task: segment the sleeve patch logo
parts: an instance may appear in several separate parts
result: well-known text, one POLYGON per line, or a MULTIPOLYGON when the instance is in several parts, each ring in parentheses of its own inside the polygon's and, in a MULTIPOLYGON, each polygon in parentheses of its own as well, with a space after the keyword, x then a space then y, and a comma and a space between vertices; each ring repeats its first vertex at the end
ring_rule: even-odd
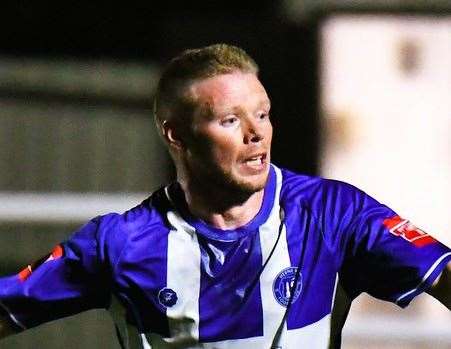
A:
POLYGON ((434 238, 408 221, 398 216, 394 216, 394 217, 386 219, 383 222, 384 226, 394 235, 400 237, 412 243, 417 247, 421 247, 437 242, 434 238))
POLYGON ((61 245, 57 245, 52 251, 50 254, 46 255, 34 263, 30 265, 29 265, 19 272, 18 276, 20 280, 20 281, 24 282, 38 267, 47 262, 58 259, 62 257, 64 253, 63 247, 61 245))

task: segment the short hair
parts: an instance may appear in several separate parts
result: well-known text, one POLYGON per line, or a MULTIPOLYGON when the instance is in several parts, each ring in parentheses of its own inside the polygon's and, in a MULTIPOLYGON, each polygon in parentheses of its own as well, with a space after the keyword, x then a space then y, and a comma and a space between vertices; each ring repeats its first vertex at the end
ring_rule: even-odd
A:
POLYGON ((185 93, 185 88, 195 81, 233 72, 238 71, 247 73, 258 74, 259 69, 257 64, 243 49, 229 44, 220 43, 199 48, 185 50, 180 54, 172 59, 163 71, 157 89, 154 99, 153 110, 156 124, 159 131, 163 121, 172 118, 175 113, 179 117, 188 117, 193 111, 194 106, 192 101, 185 93))

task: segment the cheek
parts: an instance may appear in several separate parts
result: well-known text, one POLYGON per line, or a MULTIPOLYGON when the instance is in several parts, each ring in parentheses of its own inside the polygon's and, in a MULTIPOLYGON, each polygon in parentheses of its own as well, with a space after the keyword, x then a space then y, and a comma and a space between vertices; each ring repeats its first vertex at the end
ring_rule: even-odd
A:
POLYGON ((214 127, 206 130, 206 131, 198 136, 200 137, 205 145, 212 152, 216 155, 215 157, 227 158, 231 156, 239 150, 239 142, 240 140, 238 132, 231 130, 218 129, 214 127))
POLYGON ((272 138, 273 132, 273 128, 271 123, 270 121, 266 130, 266 137, 268 140, 270 142, 272 138))
POLYGON ((222 138, 212 142, 210 145, 213 156, 218 159, 223 161, 227 161, 231 160, 237 156, 239 149, 235 142, 234 142, 232 138, 222 138))
POLYGON ((210 134, 198 134, 195 139, 195 142, 193 142, 191 148, 194 154, 197 154, 197 157, 206 160, 210 159, 211 162, 215 162, 220 164, 228 162, 233 160, 237 155, 239 148, 234 140, 232 136, 227 136, 221 135, 220 137, 210 134))

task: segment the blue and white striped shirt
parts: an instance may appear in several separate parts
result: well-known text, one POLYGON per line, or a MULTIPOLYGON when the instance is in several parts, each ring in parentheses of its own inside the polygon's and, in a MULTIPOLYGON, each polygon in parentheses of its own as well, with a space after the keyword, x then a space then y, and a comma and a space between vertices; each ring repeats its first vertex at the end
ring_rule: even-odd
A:
POLYGON ((418 294, 428 288, 451 258, 451 250, 398 216, 394 212, 351 185, 337 181, 296 174, 272 165, 260 211, 247 225, 231 230, 219 230, 189 214, 181 187, 176 182, 157 191, 139 205, 122 214, 113 213, 95 218, 74 234, 50 255, 18 274, 0 279, 0 306, 20 330, 93 308, 108 308, 115 319, 122 348, 207 348, 214 349, 257 348, 270 349, 329 348, 331 334, 331 320, 338 283, 351 299, 364 292, 404 307, 418 294))

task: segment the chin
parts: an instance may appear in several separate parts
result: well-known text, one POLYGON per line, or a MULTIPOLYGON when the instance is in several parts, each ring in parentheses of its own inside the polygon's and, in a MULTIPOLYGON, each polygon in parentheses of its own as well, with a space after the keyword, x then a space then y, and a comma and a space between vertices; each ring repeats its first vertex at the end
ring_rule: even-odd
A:
POLYGON ((252 178, 248 178, 248 176, 236 176, 232 177, 229 183, 232 186, 238 191, 248 194, 252 194, 260 191, 264 189, 266 185, 268 177, 269 171, 264 172, 266 173, 255 176, 249 176, 252 178))

